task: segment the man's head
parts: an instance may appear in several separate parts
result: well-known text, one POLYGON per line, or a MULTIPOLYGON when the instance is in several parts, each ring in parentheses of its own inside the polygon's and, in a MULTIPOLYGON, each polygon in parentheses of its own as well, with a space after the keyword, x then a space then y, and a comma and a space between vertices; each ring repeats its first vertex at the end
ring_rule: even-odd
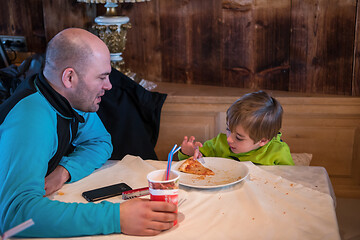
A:
POLYGON ((110 53, 107 47, 101 39, 86 30, 75 28, 70 28, 64 30, 59 33, 48 43, 45 60, 44 75, 54 89, 67 99, 73 108, 87 112, 94 112, 98 110, 100 101, 106 90, 110 90, 112 86, 109 80, 109 75, 111 71, 110 58, 110 53))
POLYGON ((270 140, 277 135, 281 127, 283 111, 282 107, 278 101, 263 91, 250 93, 245 95, 232 104, 227 111, 227 128, 228 142, 232 151, 236 153, 251 151, 266 144, 270 140))

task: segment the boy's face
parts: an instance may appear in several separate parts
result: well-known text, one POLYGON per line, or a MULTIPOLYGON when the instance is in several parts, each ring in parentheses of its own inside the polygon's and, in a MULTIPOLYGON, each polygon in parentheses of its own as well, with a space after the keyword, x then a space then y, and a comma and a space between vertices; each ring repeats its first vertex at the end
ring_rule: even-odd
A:
POLYGON ((227 139, 230 149, 232 152, 237 154, 240 153, 244 153, 258 148, 265 145, 268 141, 268 140, 263 139, 256 143, 250 138, 247 132, 245 132, 241 125, 239 125, 235 128, 235 132, 230 132, 229 128, 226 129, 227 139))

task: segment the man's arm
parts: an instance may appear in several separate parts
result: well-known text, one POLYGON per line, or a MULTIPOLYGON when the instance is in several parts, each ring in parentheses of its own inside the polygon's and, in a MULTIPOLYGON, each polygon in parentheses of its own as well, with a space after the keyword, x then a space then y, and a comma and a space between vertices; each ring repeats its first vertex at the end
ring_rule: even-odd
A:
POLYGON ((60 189, 66 182, 71 180, 72 182, 87 176, 97 168, 98 168, 110 157, 107 153, 112 151, 111 139, 109 134, 96 114, 85 113, 85 123, 79 125, 79 131, 76 139, 77 145, 76 153, 72 153, 68 156, 64 157, 59 166, 45 178, 45 184, 46 196, 50 195, 60 189), (70 174, 68 169, 72 170, 72 174, 70 174), (104 152, 104 156, 102 156, 102 151, 104 152), (95 155, 89 153, 93 152, 95 155), (93 156, 99 156, 97 158, 93 156))
POLYGON ((175 204, 166 202, 156 201, 151 201, 144 199, 137 198, 125 202, 120 205, 120 217, 121 229, 122 233, 130 235, 136 235, 147 236, 156 235, 160 233, 165 230, 169 229, 173 226, 173 222, 177 219, 177 208, 175 204))
POLYGON ((36 100, 31 106, 39 106, 37 110, 26 105, 18 104, 7 117, 0 127, 0 150, 1 154, 0 169, 0 232, 4 232, 28 219, 32 218, 35 225, 19 234, 19 236, 30 237, 62 237, 116 233, 120 233, 120 206, 106 201, 97 204, 91 203, 86 204, 80 203, 66 203, 52 200, 45 198, 44 179, 48 166, 48 162, 56 152, 57 144, 56 128, 53 123, 56 118, 56 113, 49 109, 48 105, 36 100))
POLYGON ((66 156, 61 160, 60 165, 64 167, 68 171, 70 175, 70 183, 81 179, 87 176, 92 173, 95 169, 100 168, 110 157, 113 149, 111 141, 111 137, 109 133, 108 133, 100 119, 96 113, 84 113, 83 115, 86 123, 80 123, 77 135, 73 144, 75 146, 75 150, 70 154, 66 156))
POLYGON ((70 179, 70 175, 69 172, 62 166, 60 165, 56 167, 54 171, 49 174, 45 179, 45 189, 46 193, 45 196, 46 196, 50 195, 58 190, 70 179))
MULTIPOLYGON (((57 147, 56 129, 52 124, 56 118, 56 114, 45 111, 36 112, 33 108, 26 106, 14 111, 0 127, 0 151, 2 155, 0 163, 0 232, 4 232, 28 219, 32 218, 36 225, 21 232, 17 237, 68 237, 117 233, 122 231, 126 234, 139 235, 153 235, 171 227, 176 217, 176 205, 169 203, 148 201, 137 199, 130 200, 123 204, 113 203, 105 201, 98 203, 67 203, 51 200, 43 196, 45 192, 44 187, 44 177, 47 171, 48 162, 56 151, 57 147), (120 225, 120 215, 122 220, 120 225)), ((42 109, 46 109, 46 105, 37 104, 42 109)))

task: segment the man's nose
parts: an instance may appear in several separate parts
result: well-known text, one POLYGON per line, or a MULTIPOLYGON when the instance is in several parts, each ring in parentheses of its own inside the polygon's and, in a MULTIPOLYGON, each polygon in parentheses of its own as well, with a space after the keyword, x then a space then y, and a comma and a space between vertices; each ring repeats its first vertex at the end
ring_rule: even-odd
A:
POLYGON ((108 90, 110 90, 112 87, 112 85, 108 77, 104 84, 103 89, 108 90))

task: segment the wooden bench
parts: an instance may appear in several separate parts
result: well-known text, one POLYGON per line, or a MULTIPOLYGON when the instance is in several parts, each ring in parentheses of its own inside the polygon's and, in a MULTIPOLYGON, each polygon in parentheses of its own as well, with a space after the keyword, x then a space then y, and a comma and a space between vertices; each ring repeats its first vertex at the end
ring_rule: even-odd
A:
MULTIPOLYGON (((292 153, 311 153, 313 157, 310 165, 325 167, 329 174, 337 196, 360 198, 360 98, 356 97, 310 94, 275 91, 267 91, 278 99, 284 108, 283 126, 281 131, 283 140, 289 144, 292 153)), ((203 142, 215 136, 220 132, 225 132, 226 109, 240 96, 254 90, 199 85, 177 84, 160 82, 154 90, 168 94, 162 110, 159 138, 155 150, 160 160, 166 160, 168 153, 175 143, 180 145, 184 136, 194 135, 198 141, 203 142)))

